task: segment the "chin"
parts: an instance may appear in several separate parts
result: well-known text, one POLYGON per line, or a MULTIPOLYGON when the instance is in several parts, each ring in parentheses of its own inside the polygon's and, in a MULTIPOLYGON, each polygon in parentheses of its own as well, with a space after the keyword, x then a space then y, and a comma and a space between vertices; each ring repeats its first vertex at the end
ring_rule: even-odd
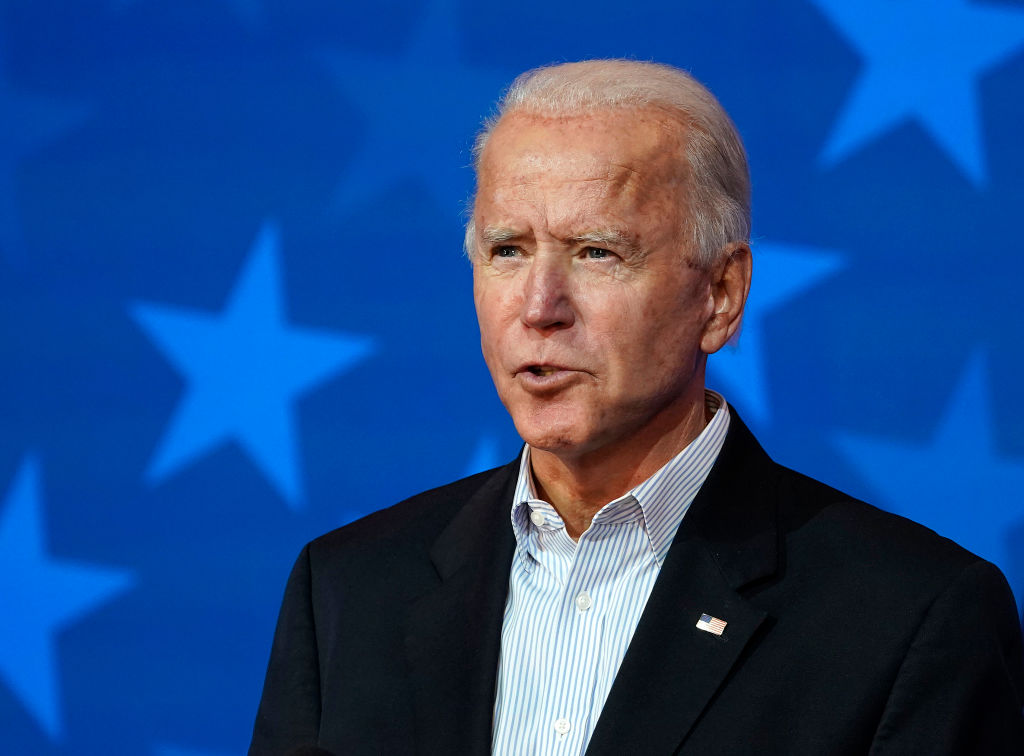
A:
POLYGON ((528 437, 522 434, 524 441, 535 449, 541 450, 555 454, 563 454, 571 452, 578 449, 580 445, 578 440, 572 437, 571 434, 559 435, 548 433, 540 435, 535 435, 528 437))
POLYGON ((588 439, 585 423, 562 418, 545 421, 539 418, 520 420, 513 417, 516 429, 522 439, 533 448, 557 454, 585 451, 588 439))
POLYGON ((520 437, 531 447, 555 453, 564 453, 576 451, 585 451, 595 435, 595 414, 587 404, 572 400, 567 396, 553 400, 513 394, 505 404, 520 437))

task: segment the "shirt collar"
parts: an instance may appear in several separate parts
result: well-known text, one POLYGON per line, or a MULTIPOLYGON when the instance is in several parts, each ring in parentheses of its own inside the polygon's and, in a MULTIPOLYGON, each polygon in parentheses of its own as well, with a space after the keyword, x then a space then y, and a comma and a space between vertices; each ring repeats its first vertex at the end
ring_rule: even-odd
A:
MULTIPOLYGON (((700 434, 687 446, 650 477, 622 496, 601 508, 594 518, 594 526, 636 519, 637 508, 659 566, 663 563, 676 532, 685 514, 707 476, 722 447, 730 422, 728 405, 721 394, 705 389, 705 404, 712 417, 700 434)), ((519 473, 512 503, 511 521, 520 559, 529 567, 529 555, 539 529, 558 529, 565 526, 553 505, 537 498, 530 463, 530 447, 526 444, 521 456, 519 473)))

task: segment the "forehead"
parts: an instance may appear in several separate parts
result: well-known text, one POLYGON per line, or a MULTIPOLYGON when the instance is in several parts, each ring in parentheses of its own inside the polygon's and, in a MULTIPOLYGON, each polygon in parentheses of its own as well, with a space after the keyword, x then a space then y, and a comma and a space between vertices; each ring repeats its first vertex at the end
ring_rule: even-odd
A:
POLYGON ((543 186, 572 185, 582 192, 636 191, 679 183, 683 178, 684 133, 681 123, 658 110, 652 108, 633 110, 606 110, 584 115, 546 116, 528 113, 506 114, 494 129, 481 156, 478 175, 478 192, 514 193, 515 188, 543 186))

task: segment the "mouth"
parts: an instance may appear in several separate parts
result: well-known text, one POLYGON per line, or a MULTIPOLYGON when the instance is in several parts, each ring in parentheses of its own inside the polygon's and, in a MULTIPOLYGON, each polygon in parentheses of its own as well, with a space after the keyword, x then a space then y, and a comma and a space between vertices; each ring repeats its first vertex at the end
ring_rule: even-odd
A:
POLYGON ((561 371, 562 369, 557 367, 544 365, 531 365, 526 368, 527 371, 536 376, 545 377, 561 371))
POLYGON ((561 365, 545 364, 524 364, 514 373, 521 386, 531 393, 546 394, 559 391, 579 381, 582 375, 580 370, 561 365))

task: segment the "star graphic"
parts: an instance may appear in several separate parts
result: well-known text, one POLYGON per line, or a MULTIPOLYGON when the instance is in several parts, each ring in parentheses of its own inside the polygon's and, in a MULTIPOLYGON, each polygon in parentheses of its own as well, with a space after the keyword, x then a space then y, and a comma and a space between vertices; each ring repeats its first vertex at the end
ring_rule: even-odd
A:
POLYGON ((455 0, 441 0, 422 4, 425 15, 412 46, 398 59, 341 52, 325 52, 323 59, 344 93, 365 115, 364 138, 332 198, 334 208, 344 213, 411 176, 421 178, 424 188, 433 193, 439 208, 458 208, 471 190, 471 141, 485 114, 509 79, 505 75, 459 63, 458 16, 455 0))
POLYGON ((864 0, 854 3, 843 0, 813 0, 819 8, 864 59, 863 68, 821 155, 824 163, 830 166, 885 132, 913 118, 923 127, 969 179, 979 186, 987 180, 977 83, 978 77, 1007 60, 1024 45, 1024 11, 964 0, 864 0))
POLYGON ((237 17, 246 26, 251 29, 255 29, 260 28, 264 24, 266 13, 262 0, 228 0, 230 7, 237 17))
POLYGON ((86 108, 20 92, 0 73, 0 127, 0 255, 12 262, 25 257, 25 242, 18 197, 18 168, 26 156, 82 122, 88 113, 86 108))
POLYGON ((742 409, 744 417, 755 423, 763 424, 770 420, 770 410, 765 377, 765 351, 763 327, 764 318, 772 311, 815 285, 842 267, 842 256, 835 252, 812 247, 778 243, 758 243, 753 250, 754 270, 753 279, 739 338, 708 358, 709 375, 716 381, 721 381, 728 390, 727 397, 742 409))
POLYGON ((348 370, 375 351, 372 338, 286 325, 280 279, 278 229, 269 221, 261 229, 249 253, 248 260, 224 310, 218 314, 161 305, 138 303, 131 308, 133 316, 171 363, 187 378, 187 388, 146 474, 156 484, 229 440, 237 441, 292 508, 300 508, 303 499, 297 437, 291 407, 299 395, 330 378, 348 370))
POLYGON ((0 603, 6 607, 0 631, 0 675, 51 739, 59 739, 64 732, 56 651, 57 633, 134 585, 134 579, 128 571, 98 567, 49 556, 45 553, 39 463, 30 455, 22 461, 0 510, 0 603))
MULTIPOLYGON (((266 16, 266 11, 263 0, 224 0, 228 8, 243 25, 254 31, 263 26, 266 16)), ((111 0, 113 9, 123 11, 135 5, 139 0, 111 0)))
POLYGON ((467 477, 476 473, 494 468, 500 464, 497 439, 488 433, 479 438, 472 455, 463 470, 463 476, 467 477))
MULTIPOLYGON (((1015 565, 1010 550, 1011 530, 1024 516, 1020 493, 1024 488, 1024 464, 1000 458, 993 446, 993 418, 985 359, 979 353, 970 360, 930 442, 922 444, 845 433, 837 436, 838 445, 886 504, 886 508, 922 523, 941 534, 952 538, 969 550, 995 563, 1012 576, 1015 565)), ((1017 596, 1024 596, 1024 585, 1014 585, 1017 596)))

